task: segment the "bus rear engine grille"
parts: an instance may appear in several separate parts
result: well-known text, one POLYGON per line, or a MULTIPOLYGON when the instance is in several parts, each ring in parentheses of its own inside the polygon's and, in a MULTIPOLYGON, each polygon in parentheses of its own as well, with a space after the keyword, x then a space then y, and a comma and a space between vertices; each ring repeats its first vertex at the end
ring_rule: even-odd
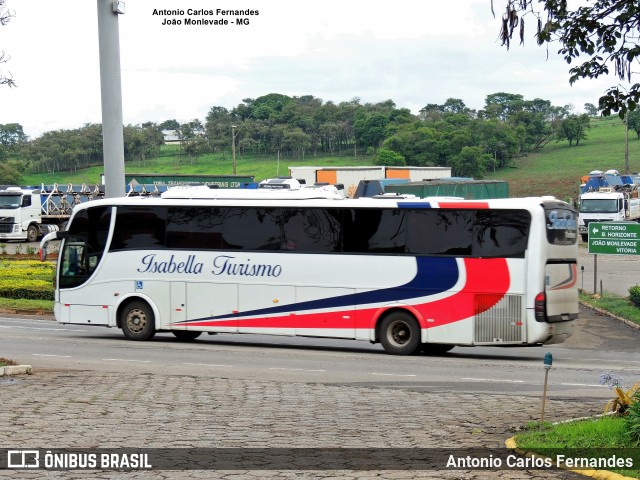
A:
POLYGON ((488 294, 478 294, 475 299, 476 305, 476 311, 481 312, 475 315, 474 339, 474 343, 478 344, 485 343, 495 344, 496 343, 519 343, 525 341, 525 335, 522 308, 522 295, 506 295, 495 305, 485 310, 483 306, 494 303, 496 299, 496 295, 488 294))

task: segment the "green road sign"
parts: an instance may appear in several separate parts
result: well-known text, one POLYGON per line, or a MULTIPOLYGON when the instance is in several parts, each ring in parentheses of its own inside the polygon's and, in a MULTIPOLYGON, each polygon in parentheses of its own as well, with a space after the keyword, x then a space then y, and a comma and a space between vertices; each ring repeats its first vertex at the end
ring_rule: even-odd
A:
POLYGON ((640 255, 640 223, 601 222, 603 223, 590 222, 588 225, 588 253, 593 254, 640 255))

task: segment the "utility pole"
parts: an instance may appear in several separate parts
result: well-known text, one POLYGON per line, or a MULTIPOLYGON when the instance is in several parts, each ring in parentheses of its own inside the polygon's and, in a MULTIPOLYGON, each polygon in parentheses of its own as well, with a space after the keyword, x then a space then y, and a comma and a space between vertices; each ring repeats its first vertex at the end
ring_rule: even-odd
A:
POLYGON ((236 158, 235 141, 236 135, 235 133, 236 125, 232 125, 232 151, 233 171, 233 175, 236 175, 236 158))
POLYGON ((121 197, 125 195, 124 155, 123 124, 121 80, 119 34, 118 15, 124 14, 124 2, 117 0, 97 0, 100 67, 103 149, 103 157, 105 177, 105 198, 121 197))
POLYGON ((628 115, 628 111, 625 115, 625 128, 626 132, 625 145, 625 175, 629 175, 629 136, 628 115))

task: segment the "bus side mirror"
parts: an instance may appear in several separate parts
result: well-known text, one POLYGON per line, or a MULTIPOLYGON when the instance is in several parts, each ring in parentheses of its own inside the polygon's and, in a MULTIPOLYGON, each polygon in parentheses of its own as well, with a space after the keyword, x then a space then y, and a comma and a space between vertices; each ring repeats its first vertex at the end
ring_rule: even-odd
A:
POLYGON ((49 242, 55 240, 62 240, 68 236, 68 232, 53 231, 47 234, 43 237, 40 243, 39 253, 40 261, 42 262, 46 261, 47 251, 47 247, 49 242))

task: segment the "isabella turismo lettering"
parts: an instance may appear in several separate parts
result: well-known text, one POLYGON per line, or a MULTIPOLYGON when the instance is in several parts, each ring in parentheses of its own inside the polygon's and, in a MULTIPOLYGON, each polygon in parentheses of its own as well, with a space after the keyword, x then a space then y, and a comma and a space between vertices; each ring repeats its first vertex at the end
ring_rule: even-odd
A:
MULTIPOLYGON (((278 277, 282 272, 282 267, 277 264, 261 264, 253 263, 249 258, 242 262, 233 256, 221 255, 213 259, 211 274, 218 276, 224 275, 233 276, 264 277, 278 277)), ((186 259, 177 259, 173 254, 168 258, 157 257, 157 253, 144 256, 141 260, 142 265, 136 270, 141 273, 182 274, 193 274, 198 275, 202 273, 205 265, 197 259, 195 255, 188 255, 186 259)))

